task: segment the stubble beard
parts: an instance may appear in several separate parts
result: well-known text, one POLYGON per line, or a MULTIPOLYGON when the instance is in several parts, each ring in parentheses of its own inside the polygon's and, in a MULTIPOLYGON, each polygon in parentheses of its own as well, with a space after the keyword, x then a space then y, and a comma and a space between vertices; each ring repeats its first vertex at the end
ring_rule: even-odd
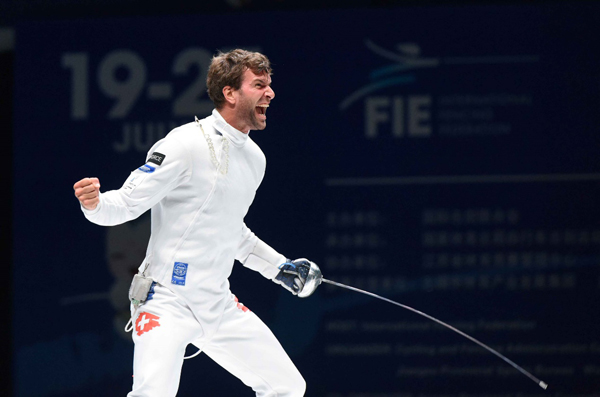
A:
POLYGON ((266 120, 264 121, 258 120, 256 116, 256 106, 254 106, 248 98, 242 95, 243 101, 243 108, 247 108, 241 111, 242 114, 246 114, 247 116, 245 121, 250 128, 250 130, 262 130, 266 128, 266 120))
POLYGON ((253 108, 248 111, 249 120, 249 124, 251 125, 251 130, 262 130, 266 128, 266 121, 261 121, 257 119, 256 114, 256 110, 257 109, 253 108))

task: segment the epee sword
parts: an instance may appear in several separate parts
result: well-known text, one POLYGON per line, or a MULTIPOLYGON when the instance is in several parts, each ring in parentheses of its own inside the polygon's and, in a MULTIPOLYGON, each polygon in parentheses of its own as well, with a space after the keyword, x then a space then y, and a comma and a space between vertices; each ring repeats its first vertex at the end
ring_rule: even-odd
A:
POLYGON ((320 268, 316 264, 310 261, 305 260, 310 263, 310 268, 307 273, 303 289, 297 296, 306 297, 311 295, 322 282, 367 295, 384 301, 413 312, 439 324, 455 332, 471 341, 495 355, 510 365, 529 378, 546 391, 548 384, 539 379, 505 356, 482 342, 460 330, 432 316, 411 307, 392 300, 371 292, 323 278, 320 268))

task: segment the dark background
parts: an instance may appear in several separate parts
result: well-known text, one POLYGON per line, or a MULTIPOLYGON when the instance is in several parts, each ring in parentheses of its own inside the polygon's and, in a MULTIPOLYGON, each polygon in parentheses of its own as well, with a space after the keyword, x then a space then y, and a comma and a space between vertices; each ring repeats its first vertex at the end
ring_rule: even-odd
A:
MULTIPOLYGON (((14 43, 0 53, 0 119, 5 159, 2 235, 7 261, 3 301, 3 339, 7 345, 0 394, 24 396, 125 396, 130 384, 131 344, 116 331, 123 318, 119 306, 85 294, 119 290, 121 280, 106 269, 110 244, 125 244, 131 252, 141 249, 134 242, 143 239, 144 218, 115 234, 84 221, 71 194, 71 184, 86 174, 100 176, 104 189, 118 188, 130 170, 142 162, 140 153, 116 153, 111 149, 121 125, 96 115, 109 111, 112 102, 98 92, 91 93, 91 120, 83 124, 66 116, 70 80, 53 57, 67 51, 89 51, 93 68, 108 50, 127 47, 143 55, 149 75, 159 66, 164 80, 174 56, 160 34, 190 46, 190 39, 177 31, 197 33, 210 53, 224 45, 261 45, 274 64, 276 98, 266 131, 251 134, 268 158, 267 175, 246 222, 263 239, 290 257, 306 256, 318 262, 326 277, 391 297, 445 320, 495 347, 551 385, 546 393, 495 357, 447 330, 439 329, 412 314, 356 294, 324 287, 307 300, 297 300, 238 265, 231 279, 233 291, 271 327, 308 381, 307 395, 321 396, 538 395, 598 395, 600 388, 599 261, 598 162, 600 89, 599 2, 354 1, 342 2, 241 0, 212 2, 0 1, 0 27, 15 31, 14 43), (388 98, 430 95, 433 131, 428 138, 392 137, 390 121, 381 123, 377 139, 364 137, 364 114, 358 101, 340 111, 342 100, 380 75, 388 64, 363 46, 365 37, 389 51, 399 40, 420 45, 420 57, 441 59, 437 69, 409 69, 400 76, 408 82, 387 82, 371 94, 388 98), (448 105, 450 97, 468 94, 480 98, 497 93, 520 94, 529 104, 448 105), (493 375, 459 375, 450 373, 452 368, 492 368, 493 375), (455 111, 481 111, 484 118, 457 119, 455 111), (522 57, 522 63, 490 62, 492 56, 522 57), (449 127, 486 124, 487 133, 449 127), (233 32, 211 35, 229 21, 236 26, 233 32), (454 61, 459 57, 479 60, 459 69, 454 61), (436 376, 416 375, 415 368, 438 370, 436 376), (194 32, 189 23, 197 19, 204 22, 194 32), (474 176, 485 177, 483 182, 465 182, 474 176)), ((203 356, 184 364, 180 395, 252 395, 235 380, 203 356)), ((177 124, 189 120, 148 102, 134 107, 124 122, 162 117, 177 124)))

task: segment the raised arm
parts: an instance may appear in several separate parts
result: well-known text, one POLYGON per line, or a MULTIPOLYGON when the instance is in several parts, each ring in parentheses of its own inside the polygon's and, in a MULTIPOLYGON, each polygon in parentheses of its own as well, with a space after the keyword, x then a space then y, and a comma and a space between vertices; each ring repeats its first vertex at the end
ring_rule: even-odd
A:
POLYGON ((94 210, 97 206, 99 202, 100 188, 100 184, 99 179, 94 177, 95 178, 84 178, 79 181, 75 183, 73 187, 75 196, 83 207, 88 210, 94 210))
POLYGON ((110 226, 120 224, 136 218, 156 204, 174 188, 188 179, 191 174, 191 157, 185 146, 175 139, 163 139, 155 144, 148 154, 145 164, 133 171, 120 189, 101 193, 98 178, 85 178, 77 182, 74 186, 76 196, 81 204, 82 211, 88 220, 99 225, 110 226))

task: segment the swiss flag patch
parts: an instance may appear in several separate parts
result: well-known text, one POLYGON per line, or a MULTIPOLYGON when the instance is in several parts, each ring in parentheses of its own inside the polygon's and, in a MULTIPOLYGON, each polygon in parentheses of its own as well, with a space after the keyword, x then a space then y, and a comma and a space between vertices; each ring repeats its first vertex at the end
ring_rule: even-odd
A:
POLYGON ((150 331, 156 327, 160 326, 159 320, 161 318, 148 312, 143 312, 139 314, 139 315, 136 321, 135 327, 138 337, 145 333, 150 331))

